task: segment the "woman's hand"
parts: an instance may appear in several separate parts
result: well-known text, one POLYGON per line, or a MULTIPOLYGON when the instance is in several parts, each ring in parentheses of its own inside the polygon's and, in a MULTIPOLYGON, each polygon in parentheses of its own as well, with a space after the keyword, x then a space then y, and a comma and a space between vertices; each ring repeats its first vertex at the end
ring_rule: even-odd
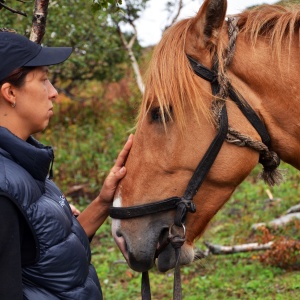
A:
POLYGON ((124 177, 126 173, 126 169, 124 165, 125 163, 131 148, 133 141, 133 134, 131 134, 123 148, 119 154, 116 160, 115 164, 111 169, 103 184, 102 188, 99 195, 100 199, 101 202, 110 206, 113 200, 116 189, 120 180, 124 177))
POLYGON ((81 224, 85 231, 88 237, 92 237, 108 216, 109 210, 113 200, 116 189, 120 180, 124 177, 126 173, 126 169, 124 166, 132 145, 133 141, 133 135, 131 134, 123 148, 119 154, 116 160, 115 164, 111 169, 107 177, 104 182, 101 190, 98 196, 84 211, 80 213, 77 219, 81 224))

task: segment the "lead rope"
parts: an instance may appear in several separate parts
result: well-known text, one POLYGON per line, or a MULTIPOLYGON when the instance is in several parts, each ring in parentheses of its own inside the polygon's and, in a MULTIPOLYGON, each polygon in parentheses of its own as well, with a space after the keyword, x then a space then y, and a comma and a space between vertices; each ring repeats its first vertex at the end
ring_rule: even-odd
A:
POLYGON ((149 275, 148 271, 146 271, 142 273, 142 277, 141 292, 142 300, 151 300, 151 290, 150 286, 149 275))
MULTIPOLYGON (((182 298, 182 290, 181 279, 180 266, 181 248, 185 241, 185 230, 184 228, 184 233, 182 236, 178 234, 174 234, 170 231, 172 231, 172 227, 171 227, 169 232, 169 236, 168 238, 173 247, 175 251, 175 267, 174 271, 173 294, 173 300, 181 300, 182 298)), ((151 300, 151 292, 149 276, 149 273, 150 272, 146 271, 142 273, 142 281, 141 290, 142 300, 151 300)))
POLYGON ((251 108, 243 98, 242 95, 238 94, 231 85, 226 73, 226 69, 231 62, 233 58, 236 45, 236 40, 238 32, 238 17, 228 17, 228 28, 229 42, 224 54, 223 63, 223 70, 220 70, 219 65, 219 61, 216 55, 214 57, 213 70, 217 75, 220 86, 220 91, 218 95, 220 98, 213 102, 212 106, 212 110, 216 120, 216 126, 218 129, 220 111, 222 108, 223 103, 228 96, 235 102, 244 114, 246 113, 250 122, 258 131, 263 133, 262 138, 262 142, 253 140, 252 138, 237 131, 230 126, 229 125, 226 141, 229 143, 242 147, 247 146, 259 152, 260 154, 259 163, 263 165, 263 170, 259 176, 262 179, 269 185, 273 186, 280 183, 283 179, 281 172, 277 169, 280 164, 280 159, 276 152, 270 150, 270 139, 268 134, 264 133, 265 129, 260 126, 258 128, 254 125, 260 123, 255 113, 254 114, 251 108))
MULTIPOLYGON (((175 259, 176 261, 174 273, 173 292, 173 300, 181 300, 182 298, 182 289, 181 280, 180 265, 181 247, 185 241, 185 237, 182 241, 179 236, 177 241, 174 240, 178 238, 173 237, 175 238, 174 239, 170 241, 175 250, 175 259)), ((151 292, 149 276, 149 273, 150 272, 146 271, 142 273, 142 291, 141 289, 142 300, 151 300, 151 292)))
POLYGON ((181 300, 182 298, 182 290, 181 279, 180 266, 181 248, 185 241, 185 233, 183 237, 174 235, 170 235, 169 237, 170 241, 175 251, 175 262, 176 260, 174 273, 173 292, 173 300, 181 300))

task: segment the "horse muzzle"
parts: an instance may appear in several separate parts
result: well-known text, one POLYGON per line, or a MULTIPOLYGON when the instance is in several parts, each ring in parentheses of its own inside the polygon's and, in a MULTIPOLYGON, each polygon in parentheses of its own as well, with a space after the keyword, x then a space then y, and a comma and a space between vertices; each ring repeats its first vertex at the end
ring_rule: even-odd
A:
POLYGON ((165 232, 169 229, 167 226, 160 224, 154 224, 147 218, 138 218, 129 220, 119 220, 113 219, 112 224, 112 233, 115 241, 127 262, 132 269, 139 272, 147 271, 153 267, 157 254, 157 250, 162 251, 162 244, 166 244, 165 232))
MULTIPOLYGON (((174 249, 170 241, 170 230, 171 226, 167 224, 162 224, 159 222, 147 221, 145 217, 143 218, 131 219, 130 222, 123 220, 113 220, 112 233, 114 237, 115 241, 131 269, 140 272, 145 272, 152 268, 155 262, 159 271, 164 272, 168 271, 170 269, 174 268, 176 262, 174 249), (144 225, 148 222, 148 226, 144 225)), ((193 260, 194 254, 193 247, 183 244, 181 248, 182 254, 180 264, 188 264, 193 260)))

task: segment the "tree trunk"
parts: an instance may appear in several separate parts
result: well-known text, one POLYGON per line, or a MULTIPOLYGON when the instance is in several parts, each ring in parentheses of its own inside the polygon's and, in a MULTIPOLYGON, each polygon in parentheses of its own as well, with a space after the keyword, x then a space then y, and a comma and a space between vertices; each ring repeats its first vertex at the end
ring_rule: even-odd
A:
POLYGON ((145 89, 142 77, 139 66, 132 49, 137 36, 137 33, 136 28, 133 22, 129 22, 129 23, 132 27, 135 33, 128 43, 119 25, 117 23, 117 31, 124 46, 128 54, 135 76, 138 87, 142 95, 144 94, 144 89, 145 89))
POLYGON ((48 13, 48 8, 49 0, 35 0, 35 5, 31 32, 30 36, 30 40, 36 43, 41 44, 41 42, 45 33, 47 15, 48 13))

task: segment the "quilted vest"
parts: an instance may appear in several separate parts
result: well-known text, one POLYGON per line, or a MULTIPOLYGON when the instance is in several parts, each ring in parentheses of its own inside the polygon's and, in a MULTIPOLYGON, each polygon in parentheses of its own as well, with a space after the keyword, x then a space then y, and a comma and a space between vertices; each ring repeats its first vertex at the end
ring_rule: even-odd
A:
POLYGON ((61 191, 48 177, 49 167, 54 158, 52 147, 44 146, 31 137, 26 142, 20 139, 4 128, 0 126, 0 193, 13 201, 24 216, 30 228, 36 243, 36 249, 35 262, 29 266, 23 267, 22 274, 24 299, 35 300, 98 300, 102 299, 102 293, 95 269, 91 264, 91 253, 88 239, 83 229, 72 213, 68 203, 61 191))

